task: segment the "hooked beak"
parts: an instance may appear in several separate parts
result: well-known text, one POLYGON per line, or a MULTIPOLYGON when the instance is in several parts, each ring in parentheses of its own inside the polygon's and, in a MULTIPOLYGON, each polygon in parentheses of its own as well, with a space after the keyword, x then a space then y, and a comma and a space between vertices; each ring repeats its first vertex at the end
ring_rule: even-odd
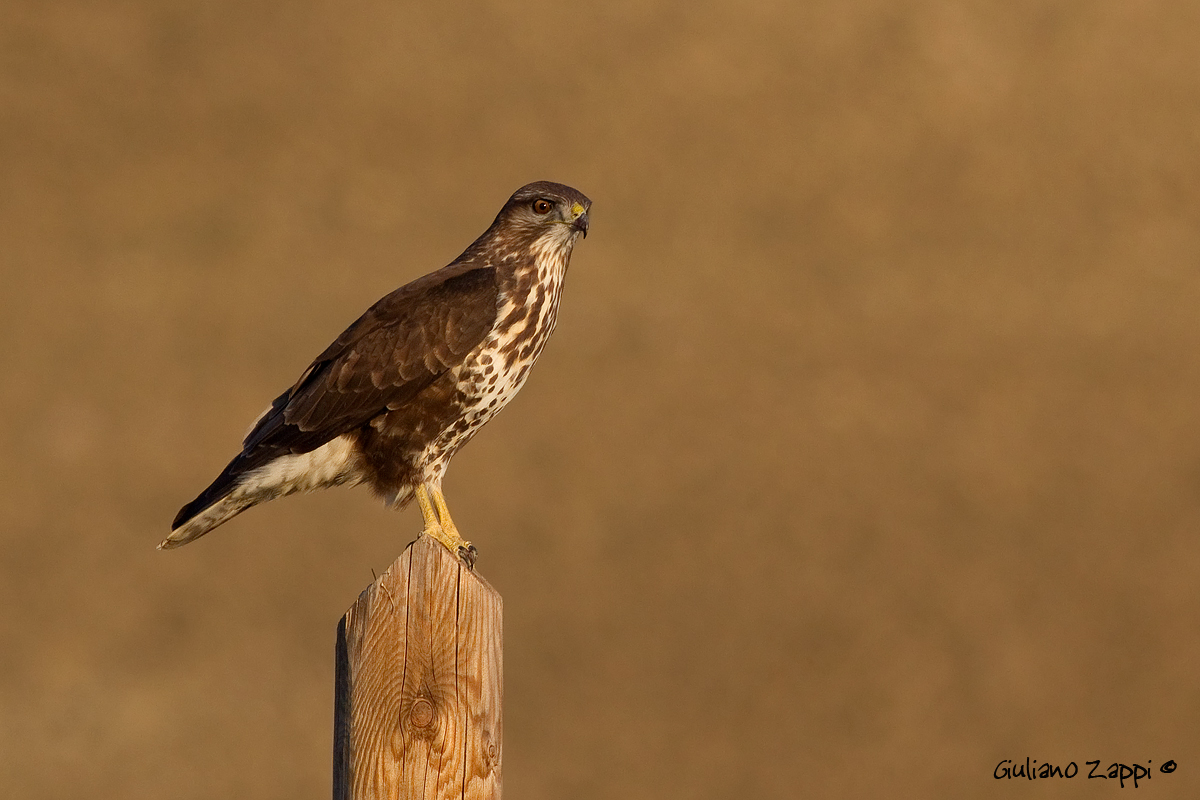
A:
POLYGON ((586 238, 589 228, 589 219, 587 211, 583 211, 576 216, 572 224, 574 229, 583 233, 584 238, 586 238))

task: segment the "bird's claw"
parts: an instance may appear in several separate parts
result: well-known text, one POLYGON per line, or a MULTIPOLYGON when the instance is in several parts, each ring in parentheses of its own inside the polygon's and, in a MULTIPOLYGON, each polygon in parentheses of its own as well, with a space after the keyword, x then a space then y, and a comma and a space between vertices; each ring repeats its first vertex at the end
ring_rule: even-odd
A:
POLYGON ((456 531, 450 532, 446 531, 444 527, 440 526, 429 526, 422 531, 422 535, 428 535, 435 539, 449 551, 457 556, 468 568, 473 570, 478 554, 476 547, 468 541, 464 540, 456 531))

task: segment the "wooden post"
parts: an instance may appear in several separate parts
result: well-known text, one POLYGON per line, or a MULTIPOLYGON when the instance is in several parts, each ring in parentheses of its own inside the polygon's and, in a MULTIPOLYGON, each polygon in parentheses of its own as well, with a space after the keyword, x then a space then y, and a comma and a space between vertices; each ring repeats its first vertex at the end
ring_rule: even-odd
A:
POLYGON ((333 800, 429 799, 497 800, 501 797, 502 737, 502 599, 496 591, 431 537, 422 536, 373 584, 366 588, 338 625, 336 654, 333 800))

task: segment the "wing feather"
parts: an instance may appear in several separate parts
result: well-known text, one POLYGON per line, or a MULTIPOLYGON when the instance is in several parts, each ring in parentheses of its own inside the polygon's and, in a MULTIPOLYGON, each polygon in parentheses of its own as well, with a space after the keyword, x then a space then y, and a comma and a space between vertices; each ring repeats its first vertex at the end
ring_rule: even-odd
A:
POLYGON ((499 292, 495 269, 455 264, 411 283, 382 298, 320 354, 291 389, 281 395, 245 437, 244 454, 260 451, 268 458, 282 452, 304 453, 365 424, 388 409, 397 409, 450 369, 462 363, 468 353, 480 344, 496 322, 499 292))

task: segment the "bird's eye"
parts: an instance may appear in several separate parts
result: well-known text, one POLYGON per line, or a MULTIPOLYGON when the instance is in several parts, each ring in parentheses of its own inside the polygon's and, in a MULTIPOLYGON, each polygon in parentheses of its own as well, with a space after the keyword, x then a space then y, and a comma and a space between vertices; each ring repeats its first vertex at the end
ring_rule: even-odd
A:
POLYGON ((553 204, 548 199, 538 199, 533 202, 532 207, 535 213, 541 215, 547 214, 553 208, 553 204))

